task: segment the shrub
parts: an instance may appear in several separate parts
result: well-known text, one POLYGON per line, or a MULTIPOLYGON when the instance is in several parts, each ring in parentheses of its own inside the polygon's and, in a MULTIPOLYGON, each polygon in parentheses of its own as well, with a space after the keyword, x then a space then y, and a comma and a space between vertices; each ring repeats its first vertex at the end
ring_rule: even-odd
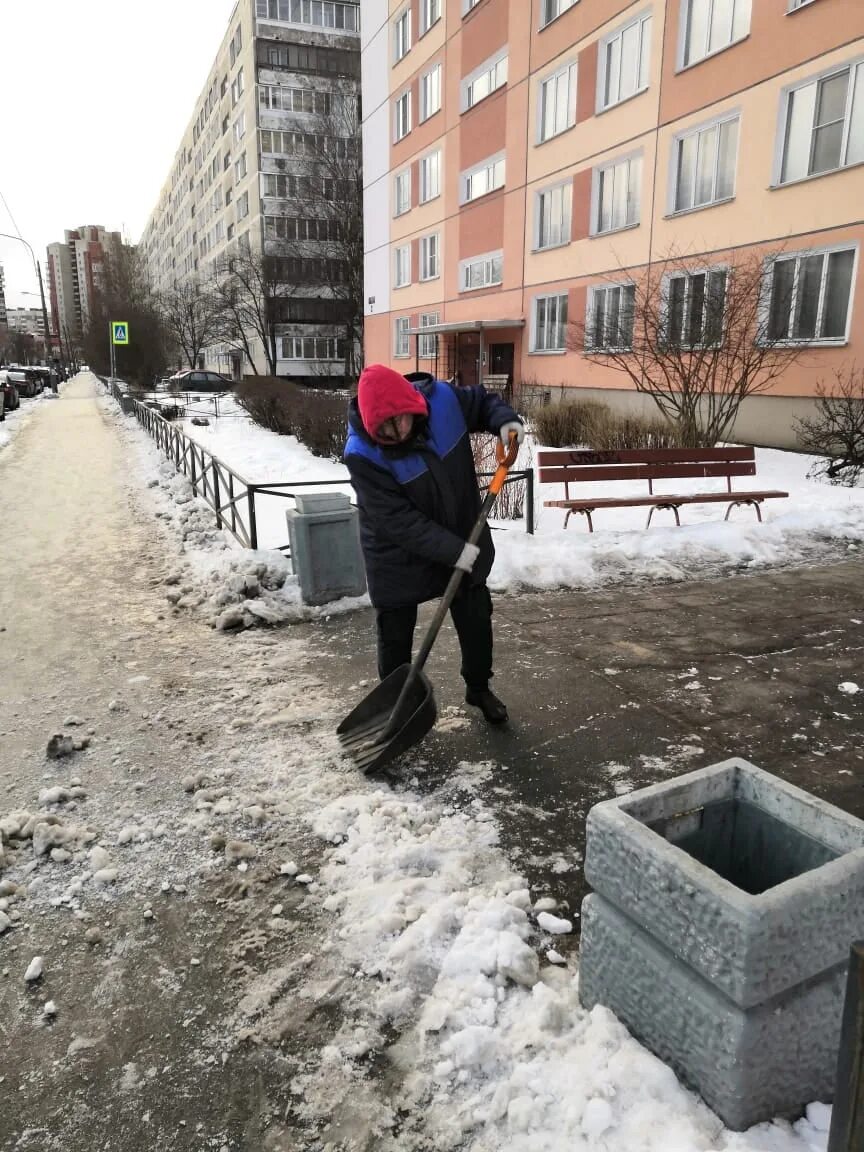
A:
POLYGON ((312 389, 302 388, 287 380, 262 379, 255 381, 246 381, 236 386, 235 392, 239 404, 256 423, 279 434, 296 436, 313 454, 326 458, 337 459, 341 457, 347 434, 347 397, 312 389))
POLYGON ((609 409, 596 400, 578 400, 551 405, 537 409, 533 414, 531 423, 537 440, 548 447, 571 447, 591 443, 591 432, 602 412, 611 415, 609 409))
POLYGON ((810 469, 809 475, 813 477, 825 477, 833 484, 855 486, 864 473, 864 371, 853 364, 847 369, 837 370, 830 392, 821 380, 817 386, 816 412, 814 417, 796 420, 795 428, 804 449, 821 457, 810 469))
POLYGON ((593 449, 609 451, 629 449, 659 449, 685 446, 683 438, 675 426, 661 417, 648 417, 635 414, 618 413, 598 400, 585 399, 548 406, 535 411, 531 421, 537 441, 554 448, 585 446, 593 449))

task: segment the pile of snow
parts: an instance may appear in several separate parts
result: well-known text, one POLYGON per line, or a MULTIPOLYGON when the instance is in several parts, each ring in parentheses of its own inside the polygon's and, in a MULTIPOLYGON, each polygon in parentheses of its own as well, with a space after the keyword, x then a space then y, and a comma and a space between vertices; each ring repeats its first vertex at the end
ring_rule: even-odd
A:
POLYGON ((57 399, 57 395, 49 390, 45 390, 34 398, 22 397, 20 405, 16 410, 5 412, 5 419, 0 424, 0 451, 7 448, 25 425, 40 408, 43 404, 57 399))

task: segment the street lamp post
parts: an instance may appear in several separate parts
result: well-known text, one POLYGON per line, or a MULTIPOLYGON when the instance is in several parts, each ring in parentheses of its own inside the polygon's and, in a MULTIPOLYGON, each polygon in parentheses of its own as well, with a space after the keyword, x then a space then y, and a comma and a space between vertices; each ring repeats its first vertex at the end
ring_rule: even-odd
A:
POLYGON ((40 263, 36 260, 34 251, 28 242, 19 236, 4 233, 0 233, 0 237, 17 241, 25 245, 29 251, 36 271, 39 285, 45 335, 45 343, 46 359, 50 359, 51 338, 40 263))

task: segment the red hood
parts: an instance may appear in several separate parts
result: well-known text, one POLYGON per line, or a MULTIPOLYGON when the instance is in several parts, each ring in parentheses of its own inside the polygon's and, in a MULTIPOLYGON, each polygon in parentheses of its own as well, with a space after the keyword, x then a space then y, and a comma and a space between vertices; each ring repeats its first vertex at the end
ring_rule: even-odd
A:
POLYGON ((428 416, 428 408, 425 400, 413 385, 397 372, 385 365, 372 365, 364 369, 359 379, 357 401, 363 424, 370 437, 376 438, 378 430, 385 421, 402 414, 428 416))

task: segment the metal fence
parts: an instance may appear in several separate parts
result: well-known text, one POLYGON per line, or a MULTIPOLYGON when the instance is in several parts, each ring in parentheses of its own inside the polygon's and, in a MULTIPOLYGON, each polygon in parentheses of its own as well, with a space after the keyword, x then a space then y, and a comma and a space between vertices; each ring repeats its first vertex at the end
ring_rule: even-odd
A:
MULTIPOLYGON (((133 415, 177 469, 189 478, 194 494, 205 501, 214 511, 217 528, 227 530, 244 547, 256 550, 259 546, 256 507, 256 498, 265 496, 294 499, 300 490, 327 487, 345 487, 348 479, 336 480, 255 483, 248 480, 163 416, 155 409, 131 397, 121 389, 116 381, 104 380, 106 386, 123 411, 133 415)), ((506 484, 526 483, 525 508, 526 532, 534 534, 534 472, 530 470, 510 472, 506 484)), ((288 543, 269 547, 290 555, 288 543)), ((478 473, 478 479, 489 481, 494 473, 478 473)))

